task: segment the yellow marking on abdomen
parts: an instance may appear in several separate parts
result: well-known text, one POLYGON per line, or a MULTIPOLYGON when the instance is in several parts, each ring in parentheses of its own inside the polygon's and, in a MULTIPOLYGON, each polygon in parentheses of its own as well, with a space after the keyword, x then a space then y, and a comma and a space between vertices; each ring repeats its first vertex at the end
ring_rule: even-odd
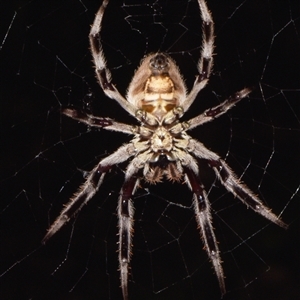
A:
POLYGON ((144 110, 156 116, 160 119, 169 111, 174 108, 177 104, 177 99, 174 99, 174 85, 172 81, 169 76, 160 75, 158 76, 151 76, 147 81, 145 87, 145 96, 143 100, 141 100, 140 107, 144 110))

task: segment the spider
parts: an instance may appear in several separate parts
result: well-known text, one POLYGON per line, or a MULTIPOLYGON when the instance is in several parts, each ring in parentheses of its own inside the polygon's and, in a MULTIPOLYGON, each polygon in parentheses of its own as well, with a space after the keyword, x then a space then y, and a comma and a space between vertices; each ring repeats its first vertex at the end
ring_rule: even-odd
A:
POLYGON ((197 116, 183 123, 179 119, 187 112, 199 93, 207 84, 212 70, 214 42, 214 25, 211 14, 204 0, 198 0, 202 22, 202 29, 203 33, 201 55, 197 65, 198 74, 190 92, 187 91, 184 81, 177 66, 171 57, 162 52, 152 53, 145 57, 136 71, 129 85, 126 97, 122 96, 112 82, 111 73, 107 67, 105 57, 102 49, 100 34, 103 16, 109 0, 104 0, 97 13, 90 31, 89 38, 97 78, 102 89, 107 96, 115 100, 131 115, 138 120, 140 126, 133 126, 117 122, 110 118, 99 117, 71 108, 66 108, 61 111, 65 115, 89 126, 133 135, 132 140, 118 149, 113 153, 100 161, 90 172, 87 178, 76 194, 70 200, 48 230, 42 242, 45 243, 85 205, 93 197, 100 187, 104 179, 105 174, 115 165, 131 159, 125 173, 125 178, 118 201, 119 250, 118 255, 119 262, 121 287, 124 300, 128 300, 128 290, 129 268, 131 259, 134 216, 134 210, 132 198, 141 178, 150 183, 158 183, 165 177, 172 181, 185 181, 193 193, 193 205, 196 219, 207 254, 214 268, 222 296, 226 293, 223 271, 218 244, 213 230, 209 199, 199 176, 197 159, 202 159, 213 169, 217 177, 227 190, 249 207, 267 219, 282 227, 287 228, 286 224, 266 206, 262 202, 246 185, 242 183, 223 159, 217 154, 208 149, 200 142, 188 135, 187 131, 220 117, 251 92, 250 88, 245 88, 234 94, 217 106, 208 109, 197 116))

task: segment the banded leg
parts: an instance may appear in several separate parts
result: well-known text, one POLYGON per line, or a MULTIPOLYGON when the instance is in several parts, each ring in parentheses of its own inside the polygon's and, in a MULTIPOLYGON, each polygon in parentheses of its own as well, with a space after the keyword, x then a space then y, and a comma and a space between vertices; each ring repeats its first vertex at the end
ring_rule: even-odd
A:
POLYGON ((271 212, 271 210, 263 204, 261 200, 248 188, 245 184, 241 183, 234 173, 226 163, 221 159, 217 160, 209 160, 208 162, 215 172, 217 176, 227 190, 236 196, 245 204, 253 210, 274 223, 281 227, 287 229, 289 226, 279 219, 278 216, 271 212))
POLYGON ((100 32, 101 31, 103 15, 108 4, 110 0, 104 0, 97 13, 90 31, 89 37, 91 49, 96 70, 96 74, 99 82, 105 94, 109 97, 116 100, 125 110, 134 117, 137 109, 122 96, 112 82, 110 70, 107 68, 104 54, 102 48, 100 32))
POLYGON ((126 172, 125 177, 125 181, 122 188, 119 199, 118 208, 119 230, 119 257, 120 275, 122 292, 123 296, 123 300, 128 300, 128 288, 129 270, 132 248, 133 225, 134 221, 133 218, 134 210, 132 202, 132 195, 134 194, 139 181, 136 175, 140 167, 136 162, 134 158, 133 160, 129 165, 126 172))
POLYGON ((206 110, 201 114, 191 119, 187 122, 189 126, 188 130, 192 129, 207 122, 209 122, 217 118, 225 113, 241 100, 248 95, 251 91, 251 89, 247 88, 235 93, 222 103, 212 108, 210 108, 206 110))
POLYGON ((200 158, 205 159, 215 172, 217 176, 226 189, 234 195, 238 197, 242 202, 261 215, 267 219, 280 226, 280 227, 287 228, 287 224, 280 220, 278 216, 271 212, 271 211, 268 207, 264 205, 260 199, 244 184, 239 180, 235 174, 225 162, 215 153, 206 148, 202 143, 191 138, 188 145, 188 151, 191 152, 196 156, 200 158))
POLYGON ((200 90, 202 90, 206 85, 212 69, 213 63, 214 38, 214 25, 212 17, 210 12, 207 7, 205 0, 198 0, 198 4, 199 4, 202 21, 202 30, 203 34, 202 43, 201 56, 198 63, 198 70, 199 74, 196 78, 193 88, 187 96, 187 98, 184 102, 180 104, 185 112, 187 111, 195 99, 200 90))
POLYGON ((111 155, 103 159, 90 173, 84 184, 80 188, 78 192, 74 195, 51 226, 42 241, 43 244, 47 242, 56 232, 60 230, 62 226, 68 222, 75 214, 79 212, 84 205, 91 199, 98 190, 102 183, 106 172, 111 169, 112 166, 118 163, 125 161, 134 154, 134 150, 132 144, 128 144, 121 147, 111 155))
POLYGON ((92 127, 101 128, 114 131, 130 134, 133 134, 134 128, 133 126, 118 122, 115 121, 109 118, 99 117, 88 114, 79 110, 67 108, 62 110, 62 113, 67 116, 80 122, 92 127))
POLYGON ((196 220, 198 224, 203 242, 204 240, 205 249, 213 265, 219 284, 222 296, 226 293, 223 269, 221 263, 221 259, 217 242, 215 235, 213 230, 212 221, 210 210, 210 204, 203 186, 200 181, 199 176, 194 173, 191 169, 185 167, 185 173, 188 179, 189 184, 193 193, 193 202, 195 213, 196 220))

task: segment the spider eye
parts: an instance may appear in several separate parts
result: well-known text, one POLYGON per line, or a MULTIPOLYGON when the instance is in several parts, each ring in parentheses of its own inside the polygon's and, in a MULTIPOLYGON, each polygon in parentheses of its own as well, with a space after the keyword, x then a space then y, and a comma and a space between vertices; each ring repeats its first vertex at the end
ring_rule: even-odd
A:
POLYGON ((169 62, 167 57, 163 54, 156 54, 150 61, 150 68, 153 74, 156 75, 160 74, 167 73, 169 69, 169 62))

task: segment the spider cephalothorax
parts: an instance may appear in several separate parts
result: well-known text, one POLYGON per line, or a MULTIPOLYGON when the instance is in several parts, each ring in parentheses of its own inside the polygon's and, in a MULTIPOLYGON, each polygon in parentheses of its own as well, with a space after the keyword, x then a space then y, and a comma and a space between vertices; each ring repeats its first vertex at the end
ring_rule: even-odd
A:
POLYGON ((224 277, 219 250, 213 229, 209 202, 204 188, 199 177, 198 159, 204 160, 214 171, 224 187, 245 204, 258 213, 283 228, 287 228, 286 224, 273 214, 249 188, 243 184, 220 156, 208 149, 201 143, 187 134, 187 131, 212 120, 224 114, 238 102, 250 93, 250 89, 245 88, 230 97, 218 106, 208 109, 197 116, 185 122, 179 120, 189 108, 196 98, 198 94, 207 84, 213 62, 214 34, 213 20, 204 0, 198 0, 201 15, 203 22, 203 38, 200 58, 197 66, 198 74, 191 91, 187 92, 183 79, 174 61, 166 53, 153 53, 145 57, 130 82, 126 98, 121 95, 113 84, 100 43, 100 34, 103 15, 109 0, 104 0, 97 13, 89 35, 92 53, 96 69, 96 75, 105 94, 109 97, 114 99, 130 114, 140 122, 140 126, 133 126, 117 122, 109 118, 98 117, 90 115, 75 109, 68 108, 63 110, 64 114, 89 126, 130 134, 134 137, 129 143, 122 146, 113 153, 99 162, 89 174, 86 180, 49 229, 43 240, 44 244, 52 236, 93 197, 98 190, 103 181, 105 174, 115 165, 130 159, 125 174, 125 180, 120 194, 118 206, 119 230, 119 260, 123 298, 128 300, 128 285, 129 267, 131 255, 133 227, 133 205, 131 199, 138 185, 140 177, 151 183, 158 183, 165 177, 172 181, 179 181, 184 179, 193 193, 193 204, 196 218, 205 247, 207 253, 213 265, 222 294, 226 293, 224 277))

